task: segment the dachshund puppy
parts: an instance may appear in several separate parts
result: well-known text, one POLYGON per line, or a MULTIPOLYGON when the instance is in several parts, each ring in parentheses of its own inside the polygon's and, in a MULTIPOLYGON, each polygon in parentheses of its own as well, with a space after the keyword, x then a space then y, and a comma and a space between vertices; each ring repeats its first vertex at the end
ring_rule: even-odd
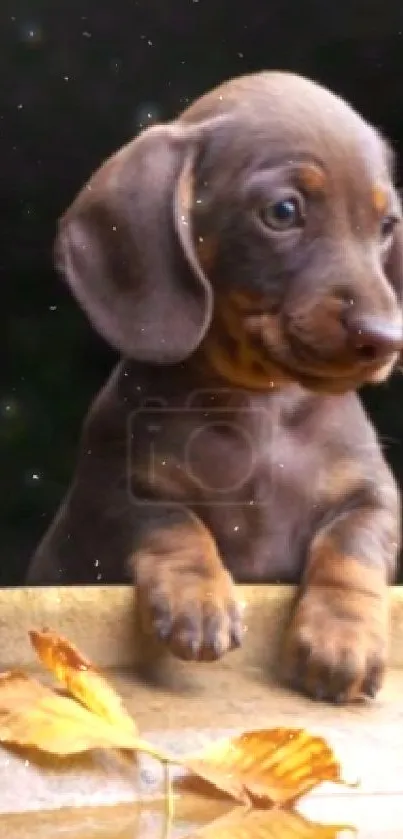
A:
POLYGON ((149 128, 105 162, 84 187, 61 221, 55 248, 56 265, 95 328, 123 357, 92 405, 84 425, 77 468, 68 494, 31 562, 29 584, 121 582, 132 575, 138 591, 142 620, 181 659, 214 660, 241 643, 242 620, 233 582, 300 582, 282 651, 282 679, 301 692, 322 700, 344 702, 375 695, 382 684, 388 645, 388 587, 394 576, 400 540, 398 491, 356 392, 362 384, 385 382, 402 350, 403 239, 401 210, 393 181, 393 156, 383 137, 344 101, 310 80, 284 72, 264 72, 232 80, 200 98, 175 121, 149 128))

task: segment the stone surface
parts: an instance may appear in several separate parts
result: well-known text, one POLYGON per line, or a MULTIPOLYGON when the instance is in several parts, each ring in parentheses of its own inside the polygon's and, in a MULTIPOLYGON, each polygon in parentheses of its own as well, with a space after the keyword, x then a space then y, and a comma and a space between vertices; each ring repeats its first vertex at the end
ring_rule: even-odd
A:
MULTIPOLYGON (((198 749, 217 737, 259 727, 300 726, 326 736, 336 750, 348 779, 362 782, 357 790, 324 786, 302 802, 299 809, 312 819, 355 823, 363 839, 403 837, 403 667, 398 668, 403 641, 403 601, 400 591, 393 592, 393 637, 391 665, 383 691, 374 702, 347 707, 334 707, 310 701, 279 688, 270 674, 271 650, 276 647, 279 627, 283 623, 292 594, 287 588, 241 590, 247 603, 245 619, 249 629, 244 651, 226 657, 220 664, 183 666, 169 657, 158 662, 160 666, 146 669, 147 659, 139 655, 145 644, 136 636, 131 591, 127 588, 46 590, 1 592, 0 652, 1 670, 15 666, 33 668, 34 661, 27 638, 27 629, 47 625, 74 640, 97 664, 108 668, 108 674, 138 722, 142 735, 171 753, 182 753, 198 749), (141 679, 138 664, 143 663, 141 679)), ((162 777, 159 765, 142 757, 138 767, 126 767, 111 756, 96 754, 89 758, 68 760, 56 766, 52 760, 0 749, 0 835, 16 839, 44 839, 68 832, 69 839, 129 839, 161 837, 163 815, 156 805, 162 794, 162 777), (46 815, 42 812, 61 808, 94 807, 119 804, 118 810, 85 810, 46 815), (141 799, 140 810, 134 805, 141 799)), ((213 818, 216 812, 200 812, 201 803, 180 800, 172 839, 188 834, 196 825, 213 818)), ((34 673, 47 681, 44 669, 34 673)))
MULTIPOLYGON (((129 667, 146 657, 155 660, 155 650, 147 638, 147 644, 139 635, 134 616, 135 593, 130 586, 94 587, 85 587, 0 589, 0 669, 4 670, 16 665, 25 666, 35 663, 35 657, 28 640, 28 629, 48 626, 65 634, 79 645, 85 647, 89 655, 103 667, 129 667)), ((237 670, 247 664, 256 663, 263 666, 272 664, 295 591, 291 586, 238 586, 239 599, 245 604, 244 623, 247 629, 241 649, 227 657, 226 665, 237 670)), ((403 668, 403 587, 393 587, 390 594, 391 603, 390 666, 403 668)), ((175 663, 170 659, 170 671, 175 663)))
MULTIPOLYGON (((177 802, 175 819, 168 834, 166 830, 166 820, 160 806, 156 807, 148 804, 137 807, 126 805, 110 808, 72 810, 24 815, 4 816, 0 823, 1 834, 4 839, 73 839, 168 839, 203 839, 202 827, 228 812, 228 805, 209 804, 201 807, 199 801, 192 798, 186 802, 182 800, 177 802)), ((314 822, 343 824, 356 826, 356 839, 402 839, 403 799, 380 796, 375 798, 364 796, 341 800, 323 796, 309 799, 297 809, 314 822)), ((273 835, 268 829, 257 834, 245 831, 241 834, 234 835, 233 839, 291 839, 287 833, 283 838, 278 831, 273 835)), ((293 834, 292 839, 315 839, 315 833, 293 834)), ((217 831, 215 835, 209 832, 208 839, 224 839, 217 831)), ((339 833, 339 839, 346 837, 352 839, 354 833, 339 833)), ((269 821, 270 813, 264 817, 269 821)))

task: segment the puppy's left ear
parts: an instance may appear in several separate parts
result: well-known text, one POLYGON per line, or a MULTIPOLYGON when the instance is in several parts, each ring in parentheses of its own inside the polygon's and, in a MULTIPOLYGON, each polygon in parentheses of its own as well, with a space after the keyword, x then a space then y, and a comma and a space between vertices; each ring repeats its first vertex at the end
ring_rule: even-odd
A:
POLYGON ((212 317, 213 292, 198 255, 192 229, 192 216, 194 201, 194 169, 203 127, 186 128, 177 122, 150 127, 107 160, 92 177, 60 221, 54 252, 56 266, 98 332, 123 355, 144 362, 172 364, 182 361, 197 348, 207 331, 212 317))

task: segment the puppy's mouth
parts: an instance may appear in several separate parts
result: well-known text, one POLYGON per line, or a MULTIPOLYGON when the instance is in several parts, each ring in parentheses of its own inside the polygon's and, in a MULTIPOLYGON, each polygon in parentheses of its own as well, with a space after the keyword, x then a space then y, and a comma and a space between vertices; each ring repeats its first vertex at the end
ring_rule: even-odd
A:
POLYGON ((370 352, 362 354, 356 361, 340 347, 339 351, 328 344, 321 347, 318 337, 318 345, 304 340, 291 321, 286 329, 278 312, 268 312, 259 306, 254 308, 247 299, 242 308, 238 299, 236 308, 223 307, 219 309, 215 324, 203 346, 201 354, 220 377, 235 386, 263 392, 289 384, 298 384, 308 390, 324 393, 343 393, 357 389, 363 385, 380 383, 388 378, 399 357, 397 353, 378 359, 372 357, 370 352))
POLYGON ((393 353, 379 360, 369 351, 363 354, 357 362, 352 363, 342 357, 329 359, 322 358, 317 349, 300 341, 294 337, 288 338, 277 346, 268 346, 262 335, 259 342, 262 354, 266 355, 268 361, 274 361, 291 377, 302 386, 310 390, 333 393, 340 393, 360 387, 366 384, 377 384, 383 382, 389 377, 399 358, 399 353, 393 353))
POLYGON ((293 353, 288 347, 286 352, 280 352, 278 347, 268 347, 266 341, 254 339, 253 341, 235 343, 222 340, 208 342, 204 348, 203 357, 207 357, 208 363, 222 378, 233 386, 263 392, 296 383, 307 390, 325 394, 340 394, 356 389, 366 383, 382 381, 387 377, 394 362, 389 362, 386 369, 373 366, 366 370, 366 375, 361 371, 321 364, 317 360, 310 363, 302 362, 301 354, 293 353))

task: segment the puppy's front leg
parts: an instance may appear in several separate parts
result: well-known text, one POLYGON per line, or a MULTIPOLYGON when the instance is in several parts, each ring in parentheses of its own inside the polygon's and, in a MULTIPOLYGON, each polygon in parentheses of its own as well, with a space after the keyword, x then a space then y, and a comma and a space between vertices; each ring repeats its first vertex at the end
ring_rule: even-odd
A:
POLYGON ((240 645, 242 632, 241 611, 236 599, 234 585, 230 575, 222 563, 214 539, 199 519, 190 512, 179 517, 160 516, 154 521, 150 521, 143 533, 139 547, 131 559, 131 563, 137 588, 141 620, 146 629, 152 628, 156 635, 167 644, 175 656, 187 660, 211 661, 219 658, 226 652, 240 645))
POLYGON ((387 655, 389 621, 388 588, 396 560, 399 535, 397 495, 390 486, 386 490, 378 487, 378 493, 384 496, 343 513, 316 535, 312 544, 299 597, 286 637, 283 675, 289 684, 315 698, 338 702, 347 702, 363 696, 374 696, 382 684, 387 655))

